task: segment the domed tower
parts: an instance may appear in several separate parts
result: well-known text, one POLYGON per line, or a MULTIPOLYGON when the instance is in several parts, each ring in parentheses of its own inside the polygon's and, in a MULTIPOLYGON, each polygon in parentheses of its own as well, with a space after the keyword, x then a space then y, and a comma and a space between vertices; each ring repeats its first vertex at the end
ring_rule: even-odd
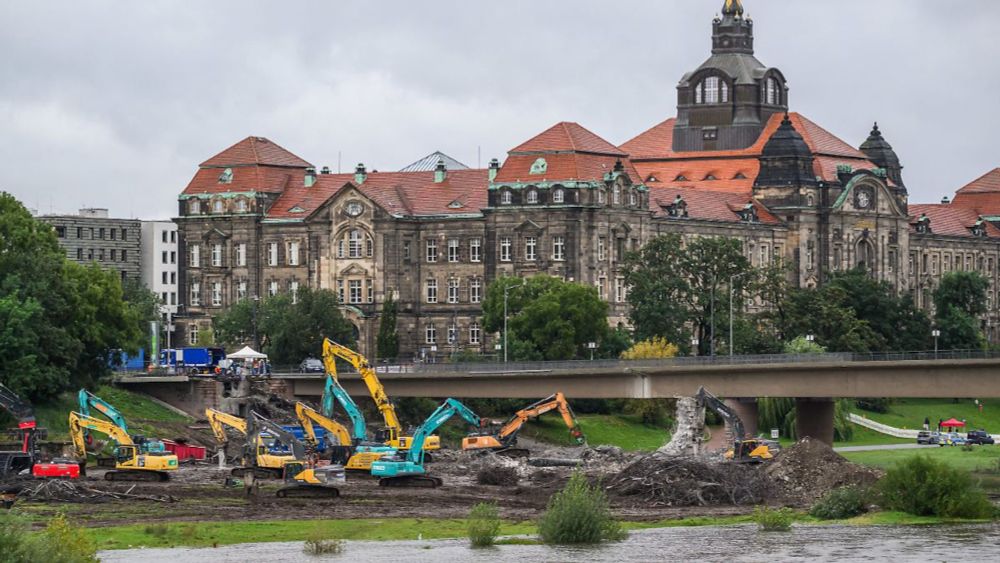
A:
POLYGON ((754 57, 753 21, 746 15, 741 0, 725 0, 721 16, 713 19, 712 55, 698 69, 685 75, 678 85, 678 106, 672 147, 675 152, 743 149, 753 144, 758 138, 771 115, 788 110, 786 81, 779 70, 767 67, 754 57))
POLYGON ((905 195, 906 191, 902 176, 902 166, 898 157, 892 147, 884 138, 876 122, 867 140, 860 146, 860 150, 875 164, 881 168, 885 169, 888 177, 895 185, 896 191, 901 195, 905 195))
POLYGON ((814 158, 812 152, 803 138, 794 127, 787 113, 780 125, 764 146, 760 158, 760 170, 754 184, 755 188, 786 188, 813 187, 818 186, 813 165, 814 158))

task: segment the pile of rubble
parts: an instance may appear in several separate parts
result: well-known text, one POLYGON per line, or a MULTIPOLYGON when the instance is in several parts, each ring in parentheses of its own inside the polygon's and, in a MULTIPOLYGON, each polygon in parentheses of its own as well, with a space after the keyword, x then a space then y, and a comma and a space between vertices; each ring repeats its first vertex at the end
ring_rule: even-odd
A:
POLYGON ((790 501, 812 502, 834 488, 851 485, 860 486, 870 486, 883 475, 879 470, 855 464, 833 451, 831 447, 819 441, 806 438, 780 452, 776 458, 764 465, 763 470, 776 485, 782 497, 790 501))
POLYGON ((634 461, 611 479, 607 487, 610 493, 619 497, 633 497, 649 507, 673 506, 744 505, 761 503, 773 493, 773 482, 768 476, 754 467, 732 463, 720 463, 659 453, 654 453, 634 461))
POLYGON ((153 495, 133 494, 134 485, 124 492, 109 491, 92 488, 82 484, 77 484, 67 480, 44 480, 33 484, 24 486, 18 493, 18 498, 22 500, 77 502, 100 502, 114 500, 144 500, 160 502, 176 502, 175 498, 169 495, 153 495))

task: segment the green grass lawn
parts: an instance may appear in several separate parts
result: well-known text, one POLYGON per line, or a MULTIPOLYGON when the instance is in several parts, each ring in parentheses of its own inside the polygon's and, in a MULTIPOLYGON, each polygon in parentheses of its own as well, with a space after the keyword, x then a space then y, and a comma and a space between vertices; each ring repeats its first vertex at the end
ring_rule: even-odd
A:
MULTIPOLYGON (((585 414, 576 416, 590 446, 605 445, 614 445, 630 451, 653 451, 669 441, 670 433, 668 428, 647 425, 643 424, 637 415, 613 415, 585 414)), ((521 432, 525 436, 560 445, 575 445, 569 435, 567 427, 560 417, 547 417, 530 421, 521 432)))
POLYGON ((857 446, 914 443, 913 439, 897 438, 883 434, 862 426, 855 424, 853 427, 853 435, 851 441, 838 441, 834 443, 834 447, 847 446, 857 446))
POLYGON ((970 451, 963 451, 962 447, 946 446, 948 447, 929 448, 917 450, 888 450, 853 452, 843 452, 841 455, 854 462, 885 469, 898 462, 916 455, 925 455, 944 462, 953 467, 959 468, 974 472, 979 471, 985 472, 997 469, 1000 458, 1000 447, 994 446, 976 446, 970 451))
POLYGON ((891 404, 889 413, 876 413, 854 409, 855 413, 881 423, 899 428, 912 429, 921 429, 926 416, 931 422, 931 429, 935 430, 939 419, 955 418, 959 420, 965 419, 970 429, 984 428, 991 433, 1000 433, 1000 399, 980 399, 984 406, 981 414, 971 398, 965 399, 897 399, 891 404))
MULTIPOLYGON (((157 422, 189 422, 191 419, 166 408, 142 395, 108 385, 100 385, 93 393, 119 410, 129 424, 129 431, 133 434, 139 433, 149 436, 159 436, 157 422)), ((68 440, 68 416, 71 411, 78 410, 77 393, 64 393, 56 399, 45 404, 35 405, 35 412, 39 425, 47 429, 50 440, 68 440)), ((104 417, 98 414, 99 419, 104 417)), ((168 436, 173 433, 164 433, 168 436)))

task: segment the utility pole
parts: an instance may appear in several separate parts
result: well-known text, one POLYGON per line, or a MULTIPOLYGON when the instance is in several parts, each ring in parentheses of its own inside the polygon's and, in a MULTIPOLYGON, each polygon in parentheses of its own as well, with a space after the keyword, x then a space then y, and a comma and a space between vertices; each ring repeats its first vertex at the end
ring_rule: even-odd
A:
POLYGON ((260 299, 256 294, 252 298, 253 304, 253 308, 252 321, 253 329, 254 347, 255 351, 260 351, 260 345, 257 322, 257 315, 258 303, 260 299))

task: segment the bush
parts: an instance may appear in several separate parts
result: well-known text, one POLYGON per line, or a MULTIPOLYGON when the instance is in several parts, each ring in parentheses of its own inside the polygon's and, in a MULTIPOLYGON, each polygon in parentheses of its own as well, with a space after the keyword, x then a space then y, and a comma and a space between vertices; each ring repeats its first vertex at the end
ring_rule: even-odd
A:
POLYGON ((315 531, 305 541, 303 547, 303 552, 308 555, 315 556, 330 554, 339 554, 343 552, 344 548, 343 540, 326 538, 319 531, 315 531))
POLYGON ((809 513, 816 518, 826 520, 850 518, 867 512, 867 491, 855 486, 847 486, 832 490, 814 504, 809 513))
POLYGON ((788 508, 772 509, 765 506, 760 506, 755 509, 753 516, 754 520, 762 531, 786 531, 790 530, 793 517, 793 511, 788 508))
POLYGON ((653 359, 664 359, 676 357, 679 351, 678 346, 669 342, 664 337, 654 337, 651 339, 642 341, 635 344, 621 354, 621 359, 628 360, 653 359))
POLYGON ((892 402, 892 399, 888 398, 860 398, 855 401, 858 408, 866 411, 880 413, 887 413, 892 402))
POLYGON ((572 476, 562 491, 556 493, 551 497, 546 510, 539 523, 539 535, 545 544, 595 544, 604 541, 621 541, 627 536, 620 523, 612 517, 606 496, 602 490, 589 484, 583 474, 577 471, 572 476))
POLYGON ((891 510, 896 510, 919 516, 933 516, 967 518, 987 518, 992 516, 994 509, 987 497, 973 482, 968 472, 950 467, 944 463, 925 456, 914 456, 892 467, 878 484, 882 507, 891 510))
POLYGON ((494 503, 479 503, 472 508, 467 519, 468 533, 471 545, 476 548, 492 546, 495 542, 500 530, 501 523, 497 507, 494 503))

